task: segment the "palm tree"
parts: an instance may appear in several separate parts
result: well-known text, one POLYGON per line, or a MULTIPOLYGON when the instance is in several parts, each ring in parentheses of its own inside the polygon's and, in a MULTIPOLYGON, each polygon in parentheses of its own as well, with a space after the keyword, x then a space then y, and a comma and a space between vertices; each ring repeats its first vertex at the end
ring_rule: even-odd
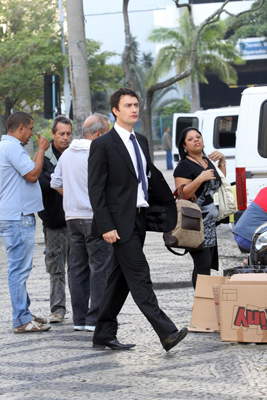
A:
POLYGON ((136 39, 137 39, 136 36, 134 36, 130 35, 129 40, 129 50, 127 54, 126 55, 126 61, 130 64, 137 64, 139 60, 139 44, 136 39))
MULTIPOLYGON (((155 112, 156 107, 161 109, 173 103, 179 99, 179 91, 177 85, 174 84, 166 88, 160 90, 156 92, 154 96, 151 104, 152 116, 155 112), (167 96, 170 92, 175 96, 171 98, 167 96)), ((146 94, 147 73, 148 73, 150 67, 147 62, 147 71, 144 65, 144 52, 142 57, 141 64, 138 63, 134 64, 130 64, 129 67, 131 72, 135 87, 135 89, 139 95, 140 98, 145 98, 146 94)), ((121 86, 125 86, 126 82, 125 76, 121 81, 121 86)), ((140 109, 140 118, 142 118, 142 109, 140 109)))
POLYGON ((147 52, 143 52, 140 60, 141 62, 142 67, 146 70, 144 71, 148 71, 149 68, 151 68, 154 62, 154 58, 151 51, 147 52))
POLYGON ((110 107, 108 97, 108 93, 107 95, 108 90, 106 89, 104 89, 101 91, 92 90, 91 93, 92 113, 96 112, 101 113, 107 115, 109 115, 110 111, 110 107))
MULTIPOLYGON (((211 25, 207 25, 201 32, 197 47, 195 65, 189 78, 191 83, 191 95, 192 99, 191 108, 191 112, 200 108, 199 97, 196 93, 197 82, 208 83, 205 73, 209 71, 219 76, 219 79, 229 85, 237 83, 237 74, 231 63, 236 65, 244 63, 235 47, 223 40, 226 32, 226 25, 223 20, 211 25)), ((178 74, 185 70, 189 63, 192 51, 192 45, 194 37, 194 32, 190 23, 187 10, 179 20, 179 28, 175 29, 171 28, 158 28, 154 29, 149 37, 150 41, 155 42, 168 43, 165 47, 161 48, 157 56, 154 66, 150 72, 150 78, 153 82, 166 73, 174 66, 178 74)))

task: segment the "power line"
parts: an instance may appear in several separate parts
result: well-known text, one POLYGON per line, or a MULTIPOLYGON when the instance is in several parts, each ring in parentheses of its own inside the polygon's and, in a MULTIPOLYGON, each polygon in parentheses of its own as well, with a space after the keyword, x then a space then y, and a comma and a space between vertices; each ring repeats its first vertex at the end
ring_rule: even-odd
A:
MULTIPOLYGON (((151 11, 166 10, 166 7, 162 8, 155 8, 149 9, 133 10, 127 12, 129 13, 146 12, 151 11)), ((106 15, 118 14, 122 14, 122 11, 118 11, 116 12, 108 12, 104 13, 88 14, 83 15, 86 17, 106 15)))

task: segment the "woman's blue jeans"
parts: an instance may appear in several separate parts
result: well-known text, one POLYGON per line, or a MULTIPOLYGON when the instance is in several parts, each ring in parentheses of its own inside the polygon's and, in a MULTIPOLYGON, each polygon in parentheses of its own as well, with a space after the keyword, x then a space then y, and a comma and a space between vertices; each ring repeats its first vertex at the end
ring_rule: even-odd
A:
POLYGON ((17 327, 26 324, 33 319, 29 310, 30 300, 26 287, 26 283, 32 268, 32 261, 34 250, 35 228, 36 223, 34 215, 28 215, 26 216, 21 216, 21 220, 17 221, 5 220, 0 220, 0 235, 6 250, 8 262, 8 278, 9 288, 13 313, 13 327, 17 327))

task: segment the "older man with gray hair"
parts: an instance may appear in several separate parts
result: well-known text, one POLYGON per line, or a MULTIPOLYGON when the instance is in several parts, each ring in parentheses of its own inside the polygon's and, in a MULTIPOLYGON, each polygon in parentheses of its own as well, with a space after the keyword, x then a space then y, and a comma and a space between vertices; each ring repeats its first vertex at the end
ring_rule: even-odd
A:
POLYGON ((101 238, 92 237, 91 230, 93 213, 88 194, 88 158, 92 141, 105 133, 109 131, 109 127, 108 118, 100 114, 93 114, 86 119, 83 125, 83 138, 78 140, 74 139, 68 149, 64 151, 51 177, 51 187, 57 190, 63 197, 63 205, 70 241, 70 252, 69 256, 70 272, 70 289, 73 314, 74 330, 81 331, 94 331, 96 323, 99 308, 111 268, 112 246, 107 243, 101 238))

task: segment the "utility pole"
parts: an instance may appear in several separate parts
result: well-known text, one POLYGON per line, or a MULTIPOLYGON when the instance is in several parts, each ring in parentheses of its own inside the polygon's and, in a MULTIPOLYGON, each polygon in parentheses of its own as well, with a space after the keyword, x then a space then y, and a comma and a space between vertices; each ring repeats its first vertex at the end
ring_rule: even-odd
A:
MULTIPOLYGON (((69 116, 71 100, 70 95, 70 86, 68 80, 68 74, 67 67, 65 66, 63 67, 64 79, 63 87, 64 97, 65 103, 66 115, 69 116)), ((65 39, 64 30, 64 16, 63 11, 62 0, 58 0, 59 9, 59 13, 61 30, 61 39, 62 55, 66 55, 65 39)))
POLYGON ((69 65, 71 81, 73 114, 74 124, 74 137, 78 138, 82 138, 82 126, 84 121, 91 113, 91 104, 90 91, 89 78, 88 61, 86 45, 84 21, 83 4, 83 0, 66 0, 67 21, 68 29, 69 57, 69 65))

